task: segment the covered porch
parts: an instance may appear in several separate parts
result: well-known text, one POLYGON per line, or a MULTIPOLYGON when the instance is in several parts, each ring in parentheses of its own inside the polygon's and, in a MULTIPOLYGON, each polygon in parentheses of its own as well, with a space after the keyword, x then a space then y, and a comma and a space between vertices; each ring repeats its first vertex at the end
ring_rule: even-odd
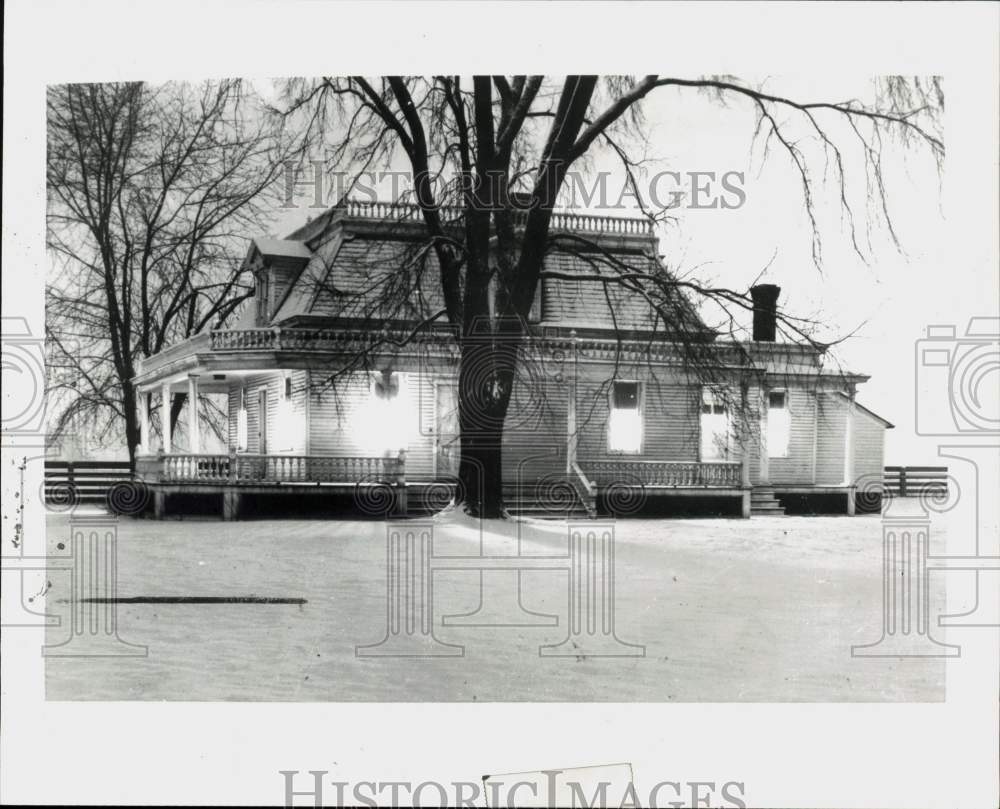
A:
MULTIPOLYGON (((298 497, 322 495, 350 497, 366 512, 383 515, 407 513, 406 451, 396 450, 367 454, 308 451, 308 407, 291 407, 291 374, 300 382, 309 368, 319 363, 331 367, 357 349, 357 335, 334 331, 273 329, 218 330, 197 335, 141 362, 135 380, 140 437, 135 474, 152 492, 152 512, 158 519, 168 512, 168 501, 192 496, 219 499, 223 519, 236 519, 249 498, 273 495, 298 497), (222 407, 226 422, 217 436, 205 427, 205 397, 224 396, 227 400, 222 407), (253 416, 248 422, 245 402, 234 409, 233 390, 254 392, 253 416), (180 396, 186 399, 178 415, 174 409, 180 396), (283 392, 274 388, 278 379, 288 386, 283 392)), ((301 405, 306 395, 298 384, 295 399, 301 405)))

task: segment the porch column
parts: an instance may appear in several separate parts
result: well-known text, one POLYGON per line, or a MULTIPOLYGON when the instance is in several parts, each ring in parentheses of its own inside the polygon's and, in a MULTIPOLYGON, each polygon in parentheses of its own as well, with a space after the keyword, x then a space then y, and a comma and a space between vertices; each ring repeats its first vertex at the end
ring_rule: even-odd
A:
POLYGON ((140 432, 140 439, 139 443, 138 454, 143 455, 149 455, 152 451, 152 443, 150 439, 149 428, 149 393, 136 386, 136 394, 137 406, 139 411, 138 416, 140 432))
POLYGON ((189 450, 192 454, 196 454, 200 452, 200 440, 198 418, 198 374, 189 374, 188 379, 188 394, 189 440, 189 450))
POLYGON ((855 475, 855 388, 852 384, 849 389, 845 415, 844 446, 844 485, 847 489, 847 514, 853 516, 855 512, 855 488, 856 484, 855 475))
POLYGON ((171 400, 170 385, 169 381, 164 381, 161 386, 161 433, 162 445, 161 449, 164 454, 169 454, 171 450, 171 433, 170 418, 171 400))

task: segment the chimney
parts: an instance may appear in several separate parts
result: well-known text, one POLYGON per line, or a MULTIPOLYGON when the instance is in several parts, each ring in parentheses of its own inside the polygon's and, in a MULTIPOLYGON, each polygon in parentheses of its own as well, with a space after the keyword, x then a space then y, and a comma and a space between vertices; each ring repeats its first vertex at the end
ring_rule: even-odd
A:
POLYGON ((774 342, 776 337, 776 324, 777 302, 780 292, 780 287, 772 284, 762 284, 751 287, 750 292, 753 304, 753 328, 752 337, 754 341, 765 342, 774 342))

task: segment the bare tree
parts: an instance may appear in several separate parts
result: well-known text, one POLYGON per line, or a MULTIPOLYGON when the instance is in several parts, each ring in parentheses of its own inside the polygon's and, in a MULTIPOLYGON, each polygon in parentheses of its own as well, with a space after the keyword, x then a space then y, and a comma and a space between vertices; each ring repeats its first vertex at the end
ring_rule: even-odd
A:
MULTIPOLYGON (((48 93, 47 183, 48 187, 47 239, 51 260, 46 319, 50 374, 50 400, 59 406, 50 430, 57 436, 75 419, 83 419, 92 430, 124 437, 132 461, 140 437, 133 380, 136 358, 153 355, 169 344, 226 322, 252 292, 252 279, 240 262, 242 239, 264 227, 273 207, 268 196, 293 149, 281 126, 238 81, 222 81, 193 85, 99 84, 54 86, 48 93)), ((172 420, 176 422, 186 397, 177 395, 172 403, 172 420)))
MULTIPOLYGON (((822 229, 815 214, 819 194, 831 195, 845 216, 847 236, 858 254, 867 259, 865 235, 873 222, 881 219, 898 245, 887 203, 882 161, 885 148, 925 148, 940 165, 944 151, 938 114, 944 108, 941 80, 892 77, 876 81, 875 103, 795 99, 773 94, 730 77, 683 78, 570 76, 561 82, 523 76, 474 76, 470 83, 457 76, 364 78, 359 76, 288 82, 284 115, 304 117, 309 133, 322 140, 331 168, 361 172, 373 165, 390 165, 393 155, 401 150, 413 171, 412 197, 421 212, 425 238, 418 265, 433 253, 444 307, 418 320, 413 336, 445 322, 458 350, 459 428, 461 432, 460 495, 468 512, 485 517, 502 516, 501 437, 528 329, 526 322, 540 279, 556 273, 544 263, 550 250, 583 247, 594 266, 593 280, 646 300, 691 363, 710 367, 720 362, 688 328, 686 295, 710 302, 732 324, 740 311, 753 309, 747 291, 716 288, 669 271, 659 263, 626 263, 564 234, 550 233, 553 213, 570 168, 601 147, 618 156, 629 182, 635 187, 640 161, 630 156, 642 127, 642 100, 652 93, 701 92, 721 103, 748 104, 756 111, 757 128, 752 137, 763 140, 764 156, 780 153, 794 166, 813 233, 813 260, 822 267, 822 229), (857 197, 864 200, 864 210, 855 211, 857 197)), ((400 273, 381 290, 378 310, 383 316, 413 293, 412 274, 400 273)), ((781 313, 783 327, 794 339, 809 340, 806 322, 781 313)), ((667 217, 668 211, 642 210, 654 221, 667 217)))

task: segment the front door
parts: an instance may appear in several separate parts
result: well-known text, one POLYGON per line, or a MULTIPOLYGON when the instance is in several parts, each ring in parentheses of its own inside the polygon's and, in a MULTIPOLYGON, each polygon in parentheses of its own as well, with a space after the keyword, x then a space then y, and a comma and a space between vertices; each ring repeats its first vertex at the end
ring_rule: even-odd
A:
POLYGON ((267 414, 267 388, 258 390, 258 438, 257 443, 259 455, 267 454, 267 437, 268 433, 267 414))
POLYGON ((456 477, 458 473, 460 450, 460 439, 458 413, 457 386, 452 382, 440 381, 435 384, 435 476, 441 478, 456 477))

